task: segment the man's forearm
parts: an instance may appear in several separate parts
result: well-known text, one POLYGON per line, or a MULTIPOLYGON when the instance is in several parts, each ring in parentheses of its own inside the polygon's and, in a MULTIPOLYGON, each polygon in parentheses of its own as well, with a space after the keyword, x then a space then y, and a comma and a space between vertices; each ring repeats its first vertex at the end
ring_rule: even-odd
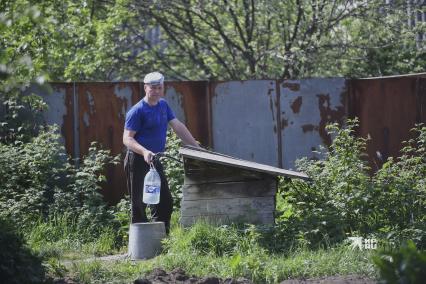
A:
POLYGON ((200 147, 196 140, 194 139, 192 135, 184 124, 180 123, 177 127, 174 128, 174 130, 177 135, 182 141, 184 145, 189 145, 197 147, 200 147))
POLYGON ((132 137, 125 137, 123 140, 123 144, 129 149, 134 152, 139 154, 143 156, 147 150, 146 148, 145 148, 141 145, 132 137))

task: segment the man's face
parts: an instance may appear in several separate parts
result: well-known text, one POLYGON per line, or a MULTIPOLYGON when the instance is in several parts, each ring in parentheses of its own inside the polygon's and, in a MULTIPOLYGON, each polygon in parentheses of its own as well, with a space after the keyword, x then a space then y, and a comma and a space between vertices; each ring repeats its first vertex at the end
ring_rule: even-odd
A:
POLYGON ((150 84, 145 84, 144 87, 145 92, 149 101, 152 102, 158 102, 158 101, 163 95, 164 88, 163 84, 152 85, 150 84))

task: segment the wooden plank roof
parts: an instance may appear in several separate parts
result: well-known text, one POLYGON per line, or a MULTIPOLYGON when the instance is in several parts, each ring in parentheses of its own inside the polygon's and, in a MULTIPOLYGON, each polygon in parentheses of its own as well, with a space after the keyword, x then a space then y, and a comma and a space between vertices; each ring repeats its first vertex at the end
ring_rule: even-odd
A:
POLYGON ((244 160, 230 156, 214 152, 199 148, 188 146, 184 146, 179 149, 179 153, 185 158, 190 158, 198 160, 230 166, 271 174, 271 175, 282 176, 293 178, 298 178, 308 180, 309 178, 305 173, 287 170, 263 164, 250 161, 244 160))

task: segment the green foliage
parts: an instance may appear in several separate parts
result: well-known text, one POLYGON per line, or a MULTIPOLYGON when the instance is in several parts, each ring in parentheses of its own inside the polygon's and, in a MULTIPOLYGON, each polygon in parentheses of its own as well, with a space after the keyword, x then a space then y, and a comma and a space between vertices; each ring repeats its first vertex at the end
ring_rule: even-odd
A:
POLYGON ((118 164, 118 157, 111 157, 108 150, 103 150, 99 148, 96 143, 92 143, 87 154, 78 168, 68 166, 68 177, 70 180, 68 187, 57 190, 55 197, 55 211, 69 212, 72 214, 77 214, 77 225, 91 234, 89 235, 95 237, 103 230, 103 226, 107 225, 109 221, 113 219, 112 213, 107 211, 106 205, 100 192, 102 183, 107 180, 103 172, 105 166, 109 164, 118 164))
POLYGON ((44 269, 41 263, 41 259, 34 254, 26 245, 24 238, 10 221, 0 216, 0 279, 2 279, 3 283, 42 283, 44 278, 44 269))
MULTIPOLYGON (((29 244, 44 260, 49 261, 49 260, 63 257, 71 252, 78 252, 82 256, 104 255, 114 253, 123 246, 123 236, 118 232, 118 225, 111 220, 106 220, 103 225, 94 231, 91 227, 85 228, 78 225, 78 217, 71 216, 70 214, 64 214, 62 215, 50 216, 44 219, 40 219, 25 235, 29 244)), ((53 262, 51 269, 56 269, 53 262)))
POLYGON ((203 222, 198 222, 188 230, 188 232, 182 229, 178 229, 171 235, 170 239, 165 240, 165 249, 171 252, 184 251, 188 251, 197 254, 211 254, 215 256, 220 256, 232 253, 236 247, 239 237, 238 230, 234 227, 226 226, 216 227, 203 222), (186 238, 182 238, 184 234, 186 238))
POLYGON ((379 224, 377 225, 383 233, 389 233, 388 238, 392 240, 399 241, 409 238, 413 239, 420 247, 426 247, 426 126, 421 124, 416 126, 412 131, 414 138, 409 141, 404 143, 405 144, 401 151, 401 156, 395 159, 390 158, 376 174, 374 181, 376 192, 375 197, 376 201, 375 214, 375 218, 379 224))
POLYGON ((0 15, 0 115, 0 143, 11 143, 18 139, 21 141, 27 140, 38 132, 38 123, 42 113, 47 107, 42 98, 29 92, 23 97, 23 93, 31 82, 43 85, 44 77, 39 75, 41 71, 33 61, 31 55, 28 51, 31 46, 28 35, 20 37, 16 32, 18 30, 25 30, 25 33, 30 32, 33 28, 35 31, 40 24, 40 12, 36 7, 32 7, 28 5, 20 5, 23 3, 15 3, 14 9, 10 10, 6 8, 0 15))
POLYGON ((152 69, 162 70, 166 75, 173 78, 194 80, 217 79, 221 80, 234 79, 294 78, 318 76, 375 76, 425 71, 426 54, 423 42, 416 42, 416 34, 425 33, 425 25, 419 24, 412 26, 408 24, 410 18, 423 8, 413 5, 407 10, 406 1, 392 1, 392 5, 380 0, 364 1, 360 0, 348 2, 343 0, 324 1, 320 3, 314 0, 288 1, 271 0, 243 1, 192 1, 182 0, 171 1, 158 0, 141 3, 133 0, 107 1, 68 0, 64 1, 50 0, 37 3, 27 0, 2 2, 1 45, 0 61, 9 69, 13 68, 20 77, 31 77, 33 81, 56 80, 136 80, 152 69))
POLYGON ((424 246, 425 234, 425 216, 426 212, 425 199, 425 168, 426 162, 425 142, 426 128, 421 126, 416 127, 416 138, 410 141, 408 146, 402 150, 403 154, 398 160, 389 159, 379 171, 371 178, 368 173, 369 169, 364 158, 366 140, 362 138, 356 138, 353 133, 358 124, 357 120, 349 120, 345 128, 339 128, 337 123, 326 127, 334 139, 328 151, 324 150, 324 159, 315 161, 302 159, 297 162, 298 169, 308 174, 312 180, 308 182, 295 180, 286 182, 281 188, 281 215, 278 219, 278 227, 275 233, 291 241, 290 245, 298 244, 313 245, 334 243, 342 240, 349 236, 373 236, 386 239, 391 241, 407 239, 412 239, 420 246, 424 246))
POLYGON ((362 158, 362 154, 365 147, 365 140, 361 138, 355 138, 353 134, 354 128, 357 124, 357 120, 349 120, 346 128, 340 130, 336 123, 327 127, 329 134, 335 137, 328 151, 324 151, 324 160, 310 161, 305 158, 297 161, 297 168, 307 174, 313 180, 309 183, 295 180, 281 192, 291 206, 294 214, 288 218, 283 218, 283 222, 290 222, 299 229, 298 238, 305 240, 308 244, 317 243, 323 240, 324 236, 328 236, 333 241, 339 241, 344 239, 347 233, 358 232, 365 235, 368 231, 365 227, 366 219, 369 215, 369 205, 372 201, 370 193, 371 189, 366 162, 362 158))
POLYGON ((413 17, 419 7, 411 5, 412 15, 408 15, 406 4, 402 1, 395 1, 391 4, 386 4, 380 0, 347 2, 339 0, 319 2, 313 0, 291 1, 227 1, 226 5, 219 1, 186 1, 182 0, 169 2, 158 0, 139 5, 136 1, 125 1, 121 3, 135 13, 129 16, 123 33, 130 37, 137 35, 138 40, 130 43, 137 49, 142 44, 148 48, 140 51, 134 60, 139 64, 144 64, 148 59, 153 68, 162 70, 167 74, 177 78, 194 80, 207 78, 211 79, 230 80, 276 78, 295 78, 317 76, 375 76, 411 72, 420 72, 425 70, 426 54, 424 48, 416 42, 416 33, 424 33, 425 27, 419 24, 413 27, 407 24, 409 17, 413 17), (145 34, 135 33, 142 25, 147 28, 145 34), (158 39, 150 37, 159 27, 158 39), (337 64, 330 65, 330 60, 337 64))
MULTIPOLYGON (((165 168, 165 173, 167 177, 169 186, 173 199, 175 209, 180 208, 180 204, 182 197, 182 191, 184 172, 183 168, 183 164, 178 162, 175 160, 166 157, 162 159, 162 163, 164 164, 165 168)), ((167 134, 167 139, 166 150, 168 155, 174 157, 178 159, 179 156, 180 140, 173 131, 169 130, 167 134)))
MULTIPOLYGON (((215 226, 201 221, 188 228, 176 227, 172 230, 169 238, 164 240, 165 253, 155 259, 154 267, 163 267, 169 270, 179 267, 191 274, 200 275, 217 275, 224 278, 231 277, 235 278, 244 277, 250 279, 255 283, 277 283, 289 278, 302 278, 335 275, 358 274, 356 275, 374 274, 372 266, 369 262, 369 252, 361 252, 342 245, 334 247, 312 251, 305 248, 290 250, 285 254, 276 254, 264 248, 264 240, 269 238, 270 231, 258 226, 249 225, 215 226)), ((283 238, 276 241, 283 242, 283 238)))
MULTIPOLYGON (((112 213, 108 209, 100 193, 101 185, 106 179, 103 173, 105 165, 117 162, 118 158, 109 156, 109 151, 103 150, 94 144, 89 149, 88 153, 77 168, 69 164, 64 153, 65 151, 59 141, 60 137, 55 127, 50 127, 26 143, 17 140, 12 144, 0 144, 0 201, 1 215, 10 218, 24 229, 28 229, 35 225, 39 219, 45 220, 50 218, 55 224, 64 218, 80 230, 78 237, 82 240, 87 240, 95 238, 103 231, 105 226, 112 226, 114 222, 112 213)), ((52 233, 49 238, 55 238, 56 234, 52 233)), ((63 233, 67 232, 58 223, 63 233)), ((61 233, 57 238, 64 237, 61 233)))
POLYGON ((164 240, 164 247, 168 254, 176 254, 200 256, 219 257, 227 257, 226 261, 230 268, 233 276, 243 276, 248 277, 257 283, 259 280, 264 279, 265 265, 268 257, 265 250, 259 244, 260 235, 255 226, 238 227, 234 225, 230 226, 225 225, 217 227, 202 221, 197 223, 188 229, 176 228, 172 233, 169 239, 164 240))
POLYGON ((131 206, 130 202, 127 198, 123 198, 114 208, 113 212, 116 234, 116 242, 118 247, 120 247, 127 244, 128 242, 128 236, 130 225, 130 216, 131 206))
POLYGON ((387 252, 383 251, 372 258, 378 268, 382 279, 381 283, 386 283, 390 284, 397 283, 423 283, 426 278, 426 252, 417 250, 414 242, 409 241, 396 250, 387 252))
POLYGON ((33 221, 37 220, 40 215, 46 216, 49 213, 51 205, 54 199, 55 191, 59 190, 59 185, 66 171, 64 164, 65 160, 63 148, 59 143, 59 135, 56 128, 52 127, 44 131, 27 143, 19 141, 9 145, 0 143, 0 201, 1 215, 6 216, 22 226, 28 225, 33 221))

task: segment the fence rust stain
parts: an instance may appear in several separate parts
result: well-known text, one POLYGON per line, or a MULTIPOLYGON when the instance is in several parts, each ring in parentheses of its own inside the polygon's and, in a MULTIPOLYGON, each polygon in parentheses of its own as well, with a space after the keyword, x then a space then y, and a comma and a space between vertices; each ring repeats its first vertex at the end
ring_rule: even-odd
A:
POLYGON ((287 127, 288 125, 288 119, 282 118, 281 119, 281 129, 283 129, 287 127))
POLYGON ((293 101, 291 105, 291 109, 293 110, 293 113, 299 113, 300 109, 302 105, 302 98, 300 95, 298 98, 293 101))
POLYGON ((291 91, 295 91, 295 92, 300 90, 300 85, 299 83, 295 83, 285 82, 281 85, 285 88, 287 88, 291 90, 291 91))
POLYGON ((302 124, 302 129, 304 133, 311 131, 317 130, 319 129, 318 126, 316 126, 312 124, 304 124, 303 126, 302 124))
POLYGON ((326 126, 327 124, 336 122, 343 126, 343 120, 345 116, 345 110, 343 106, 339 106, 335 109, 332 108, 330 102, 330 96, 327 94, 317 94, 319 107, 321 120, 320 119, 318 131, 321 138, 325 145, 331 145, 331 139, 330 135, 326 132, 326 126))

